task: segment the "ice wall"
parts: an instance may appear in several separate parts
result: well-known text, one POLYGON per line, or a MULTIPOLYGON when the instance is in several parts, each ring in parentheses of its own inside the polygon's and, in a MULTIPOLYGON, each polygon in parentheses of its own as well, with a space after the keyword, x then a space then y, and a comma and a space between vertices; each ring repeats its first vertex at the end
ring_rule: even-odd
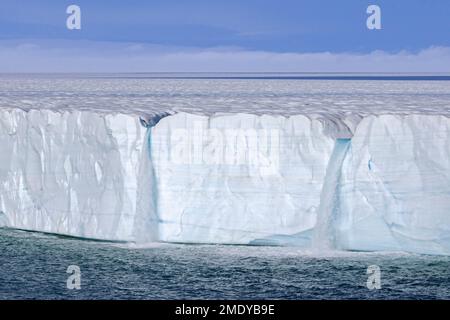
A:
POLYGON ((57 112, 32 110, 28 112, 17 109, 0 112, 0 186, 0 223, 10 227, 98 239, 117 240, 142 240, 155 239, 157 235, 151 208, 151 173, 146 140, 146 129, 141 126, 137 117, 118 114, 103 115, 91 112, 57 112))
POLYGON ((317 115, 276 116, 272 115, 231 114, 199 115, 184 113, 141 120, 135 115, 106 114, 84 111, 62 112, 14 109, 0 111, 0 226, 4 226, 99 239, 133 241, 157 241, 201 243, 293 245, 319 249, 370 250, 399 250, 422 253, 450 254, 450 119, 444 116, 432 115, 385 115, 360 117, 356 115, 343 119, 317 115))
POLYGON ((310 245, 312 230, 315 226, 322 187, 328 162, 334 146, 336 136, 350 134, 347 128, 328 120, 311 118, 300 115, 290 117, 242 114, 206 116, 181 113, 163 119, 152 130, 152 155, 157 179, 158 199, 158 212, 161 223, 159 229, 161 241, 204 243, 245 243, 310 245))
POLYGON ((450 118, 442 116, 412 115, 399 116, 383 115, 365 117, 358 126, 351 142, 351 147, 343 164, 340 194, 340 216, 336 226, 339 235, 337 244, 338 248, 356 250, 399 250, 422 253, 450 254, 450 118))

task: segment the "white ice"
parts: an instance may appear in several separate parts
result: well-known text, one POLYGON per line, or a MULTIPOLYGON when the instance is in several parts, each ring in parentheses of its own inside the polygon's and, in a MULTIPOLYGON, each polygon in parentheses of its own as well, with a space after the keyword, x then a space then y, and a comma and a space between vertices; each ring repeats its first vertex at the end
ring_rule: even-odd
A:
POLYGON ((106 115, 89 112, 59 112, 34 110, 27 112, 15 109, 0 112, 0 210, 3 214, 0 218, 0 223, 9 227, 98 239, 117 240, 149 240, 155 232, 150 233, 152 221, 152 204, 149 200, 151 192, 149 162, 145 153, 146 147, 146 130, 141 126, 137 117, 117 114, 106 115))
POLYGON ((73 79, 68 82, 76 87, 76 96, 66 81, 44 80, 45 84, 68 88, 57 96, 29 94, 37 85, 34 81, 0 82, 0 88, 6 88, 0 99, 0 225, 9 227, 100 239, 130 241, 141 243, 150 241, 204 243, 293 245, 308 248, 374 251, 385 250, 450 255, 450 120, 445 111, 448 106, 448 91, 443 84, 417 83, 376 82, 380 89, 366 83, 332 82, 257 82, 253 91, 246 82, 219 82, 225 89, 216 95, 204 93, 216 85, 209 81, 171 82, 148 80, 146 90, 155 85, 151 98, 134 81, 128 82, 127 95, 115 94, 115 88, 124 88, 115 80, 105 80, 108 89, 88 89, 94 82, 73 79), (177 107, 161 106, 169 95, 163 84, 168 84, 181 95, 171 98, 177 107), (344 142, 346 148, 339 148, 339 142, 344 142), (372 89, 381 91, 374 96, 372 89), (122 106, 131 103, 129 110, 122 106), (239 94, 238 102, 232 94, 239 94), (328 97, 329 86, 333 95, 328 97))

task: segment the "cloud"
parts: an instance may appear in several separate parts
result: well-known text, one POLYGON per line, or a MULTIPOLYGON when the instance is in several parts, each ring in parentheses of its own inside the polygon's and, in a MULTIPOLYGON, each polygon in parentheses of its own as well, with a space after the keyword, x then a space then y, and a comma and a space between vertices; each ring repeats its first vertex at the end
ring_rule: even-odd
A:
POLYGON ((0 72, 216 72, 361 72, 450 72, 450 47, 432 47, 416 52, 403 51, 394 53, 379 51, 363 54, 347 52, 339 53, 328 52, 298 53, 293 52, 281 53, 262 51, 248 51, 237 48, 219 48, 201 49, 186 47, 170 47, 135 43, 74 41, 63 40, 55 41, 40 41, 34 40, 17 42, 17 41, 0 41, 0 72))

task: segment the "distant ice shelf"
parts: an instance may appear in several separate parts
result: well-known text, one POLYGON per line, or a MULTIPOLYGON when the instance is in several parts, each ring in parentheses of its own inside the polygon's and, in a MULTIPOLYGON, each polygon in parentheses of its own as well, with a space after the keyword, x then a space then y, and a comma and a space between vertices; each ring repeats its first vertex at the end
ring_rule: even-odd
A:
POLYGON ((163 113, 142 119, 132 114, 81 111, 23 110, 14 108, 0 110, 0 226, 98 239, 142 242, 159 241, 171 242, 270 245, 291 245, 320 250, 396 250, 432 254, 450 254, 450 118, 440 115, 396 115, 384 114, 373 115, 347 114, 340 117, 321 114, 285 115, 237 113, 208 114, 176 113, 163 113))

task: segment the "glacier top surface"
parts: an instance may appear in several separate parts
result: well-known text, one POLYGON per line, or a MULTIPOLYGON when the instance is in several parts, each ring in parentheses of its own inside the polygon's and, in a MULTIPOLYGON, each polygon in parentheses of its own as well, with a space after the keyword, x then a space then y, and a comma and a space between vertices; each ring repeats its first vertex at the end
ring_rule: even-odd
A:
POLYGON ((363 116, 370 114, 412 114, 416 113, 450 115, 450 81, 410 80, 398 80, 336 79, 332 78, 310 79, 282 79, 276 78, 266 79, 257 77, 244 79, 238 77, 228 78, 176 78, 133 76, 82 76, 0 75, 0 108, 42 109, 61 110, 84 110, 104 112, 116 112, 150 116, 163 113, 185 112, 210 115, 217 113, 241 113, 282 115, 311 114, 330 115, 334 117, 345 117, 352 114, 363 116))

